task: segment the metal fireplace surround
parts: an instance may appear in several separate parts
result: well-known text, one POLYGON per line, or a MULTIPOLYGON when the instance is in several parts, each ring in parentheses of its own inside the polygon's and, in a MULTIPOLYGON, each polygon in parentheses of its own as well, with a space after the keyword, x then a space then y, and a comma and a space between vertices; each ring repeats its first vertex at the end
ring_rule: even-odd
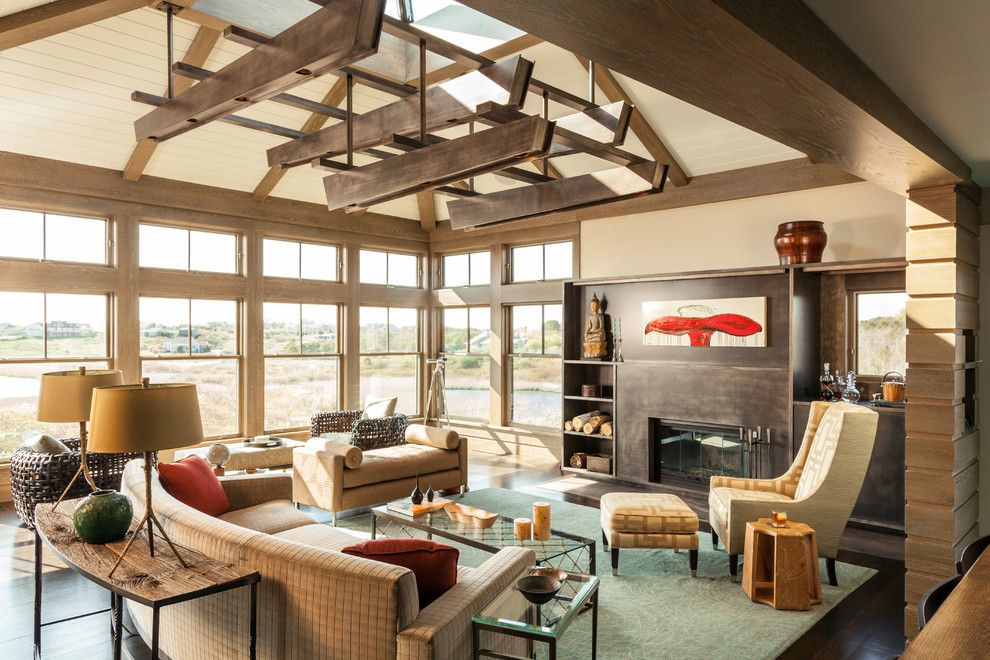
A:
POLYGON ((652 482, 662 482, 662 474, 669 474, 707 482, 711 476, 720 475, 747 478, 761 478, 760 469, 763 447, 769 445, 769 430, 762 427, 751 429, 740 426, 653 418, 649 418, 651 444, 652 482))

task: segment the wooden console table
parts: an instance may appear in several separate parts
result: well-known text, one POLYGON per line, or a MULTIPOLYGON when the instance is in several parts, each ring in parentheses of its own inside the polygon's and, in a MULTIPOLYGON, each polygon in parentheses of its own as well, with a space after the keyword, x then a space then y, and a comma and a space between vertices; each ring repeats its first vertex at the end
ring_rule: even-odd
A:
MULTIPOLYGON (((255 659, 257 604, 257 586, 260 581, 260 572, 239 569, 235 566, 217 561, 191 549, 177 546, 188 568, 183 568, 159 536, 156 557, 149 556, 147 532, 143 529, 112 578, 106 577, 123 548, 127 539, 104 545, 92 545, 85 542, 76 534, 70 514, 78 500, 67 500, 54 512, 50 504, 38 504, 35 510, 35 594, 34 617, 34 658, 41 658, 41 627, 61 621, 41 623, 42 585, 42 541, 72 570, 111 592, 112 635, 114 660, 121 659, 123 598, 153 609, 151 658, 158 659, 160 608, 248 585, 251 589, 250 622, 248 645, 250 659, 255 659)), ((103 613, 106 609, 70 618, 103 613)))
POLYGON ((748 522, 746 527, 744 568, 742 587, 752 601, 769 604, 776 609, 799 610, 809 610, 811 603, 821 603, 821 584, 815 531, 806 524, 789 522, 787 527, 779 528, 771 526, 768 519, 762 518, 755 522, 748 522))

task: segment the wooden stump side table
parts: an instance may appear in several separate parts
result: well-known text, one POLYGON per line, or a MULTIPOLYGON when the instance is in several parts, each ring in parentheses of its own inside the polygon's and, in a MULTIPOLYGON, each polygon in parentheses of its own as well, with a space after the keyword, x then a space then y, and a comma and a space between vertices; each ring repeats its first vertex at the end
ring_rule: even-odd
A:
POLYGON ((746 527, 744 568, 742 585, 745 593, 755 602, 762 602, 781 610, 809 610, 811 604, 822 602, 821 584, 815 531, 806 524, 789 522, 787 527, 780 528, 770 525, 769 519, 762 518, 755 522, 748 522, 746 527))

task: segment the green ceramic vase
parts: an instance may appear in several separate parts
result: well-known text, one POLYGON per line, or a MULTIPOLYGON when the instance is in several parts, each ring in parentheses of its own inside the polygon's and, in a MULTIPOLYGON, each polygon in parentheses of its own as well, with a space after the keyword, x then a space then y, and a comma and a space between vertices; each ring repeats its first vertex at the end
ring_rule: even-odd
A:
POLYGON ((132 517, 132 506, 128 497, 114 490, 99 490, 93 492, 76 505, 73 516, 73 520, 76 531, 83 540, 92 544, 103 544, 124 538, 130 525, 132 517))

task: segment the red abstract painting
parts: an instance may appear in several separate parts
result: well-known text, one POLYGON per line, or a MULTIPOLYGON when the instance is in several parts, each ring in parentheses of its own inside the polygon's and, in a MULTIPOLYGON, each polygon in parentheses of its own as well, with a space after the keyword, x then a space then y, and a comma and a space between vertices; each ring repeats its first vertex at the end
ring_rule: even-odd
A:
MULTIPOLYGON (((765 320, 765 298, 747 298, 698 301, 662 302, 644 303, 644 343, 651 345, 673 345, 667 342, 650 339, 651 335, 687 336, 691 346, 711 346, 716 333, 742 338, 753 336, 763 332, 765 320), (736 312, 746 311, 749 315, 736 312)), ((745 342, 719 341, 717 345, 754 346, 766 346, 764 336, 760 334, 757 343, 745 342)))

